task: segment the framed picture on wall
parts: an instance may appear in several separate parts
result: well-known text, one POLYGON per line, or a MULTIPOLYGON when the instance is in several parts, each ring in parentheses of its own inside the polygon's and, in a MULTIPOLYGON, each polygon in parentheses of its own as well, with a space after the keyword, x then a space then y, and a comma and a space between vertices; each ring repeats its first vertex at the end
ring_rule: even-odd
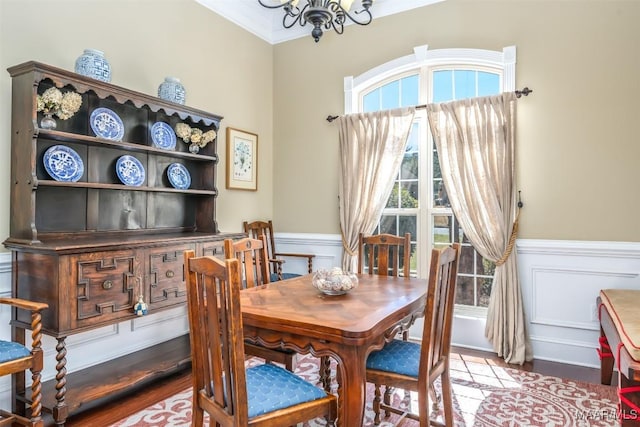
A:
POLYGON ((257 163, 258 135, 253 133, 233 128, 227 127, 226 132, 227 152, 226 175, 226 189, 233 189, 253 191, 257 191, 257 163))

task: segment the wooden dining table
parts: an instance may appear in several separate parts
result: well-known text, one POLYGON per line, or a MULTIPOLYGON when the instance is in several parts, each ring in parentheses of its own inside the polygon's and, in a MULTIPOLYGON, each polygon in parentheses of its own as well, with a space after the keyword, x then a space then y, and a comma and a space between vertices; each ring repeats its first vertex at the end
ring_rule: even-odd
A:
POLYGON ((358 275, 359 286, 346 294, 335 296, 325 295, 312 286, 312 275, 310 274, 241 291, 241 306, 245 340, 271 348, 287 348, 303 354, 310 353, 315 356, 330 356, 338 362, 338 426, 351 427, 362 426, 364 414, 366 390, 366 360, 369 353, 380 348, 424 314, 427 283, 425 279, 380 276, 374 275, 358 275))

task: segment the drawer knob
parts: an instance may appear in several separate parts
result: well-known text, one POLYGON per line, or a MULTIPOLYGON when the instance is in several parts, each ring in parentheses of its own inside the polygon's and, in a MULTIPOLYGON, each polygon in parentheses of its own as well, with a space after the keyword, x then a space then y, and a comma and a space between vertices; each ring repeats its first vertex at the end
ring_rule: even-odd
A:
POLYGON ((166 277, 169 278, 173 278, 175 274, 172 270, 167 270, 166 273, 166 277))
POLYGON ((107 290, 112 288, 113 286, 113 282, 110 280, 105 280, 102 285, 103 289, 107 290))

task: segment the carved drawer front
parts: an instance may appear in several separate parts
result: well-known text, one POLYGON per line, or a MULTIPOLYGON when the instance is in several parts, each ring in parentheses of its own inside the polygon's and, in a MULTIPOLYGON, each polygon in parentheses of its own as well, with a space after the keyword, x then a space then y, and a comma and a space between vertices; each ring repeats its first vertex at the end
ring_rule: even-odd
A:
POLYGON ((72 275, 76 276, 75 286, 76 290, 77 312, 77 322, 76 327, 83 327, 110 321, 131 315, 137 298, 137 290, 141 283, 139 263, 135 251, 117 251, 115 252, 102 252, 78 256, 75 263, 75 272, 72 268, 72 275))
POLYGON ((214 256, 221 259, 224 259, 224 240, 219 240, 217 241, 206 242, 199 245, 199 249, 196 253, 196 255, 203 256, 214 256))
POLYGON ((182 303, 186 302, 186 288, 184 272, 184 261, 183 254, 185 250, 194 250, 196 245, 184 245, 180 246, 163 247, 147 250, 147 271, 149 295, 145 295, 145 301, 151 304, 151 309, 182 303))

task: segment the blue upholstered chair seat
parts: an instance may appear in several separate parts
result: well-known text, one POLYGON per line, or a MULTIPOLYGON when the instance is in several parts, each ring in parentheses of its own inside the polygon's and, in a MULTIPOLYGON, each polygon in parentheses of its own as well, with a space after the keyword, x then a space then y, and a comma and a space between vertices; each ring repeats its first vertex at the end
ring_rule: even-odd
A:
POLYGON ((283 368, 270 364, 263 364, 246 369, 246 378, 248 401, 248 414, 250 418, 280 409, 286 408, 296 404, 312 401, 326 396, 324 391, 283 368))
POLYGON ((421 346, 412 342, 400 340, 393 340, 380 350, 372 352, 368 357, 367 361, 366 368, 376 370, 395 373, 409 376, 417 378, 418 376, 421 346))
POLYGON ((2 363, 17 359, 28 356, 31 354, 29 349, 22 345, 18 343, 0 340, 0 363, 2 363))
MULTIPOLYGON (((282 273, 282 280, 284 280, 301 276, 300 274, 288 273, 282 273)), ((278 277, 277 273, 271 273, 270 276, 270 280, 271 282, 275 282, 279 280, 278 277)))

